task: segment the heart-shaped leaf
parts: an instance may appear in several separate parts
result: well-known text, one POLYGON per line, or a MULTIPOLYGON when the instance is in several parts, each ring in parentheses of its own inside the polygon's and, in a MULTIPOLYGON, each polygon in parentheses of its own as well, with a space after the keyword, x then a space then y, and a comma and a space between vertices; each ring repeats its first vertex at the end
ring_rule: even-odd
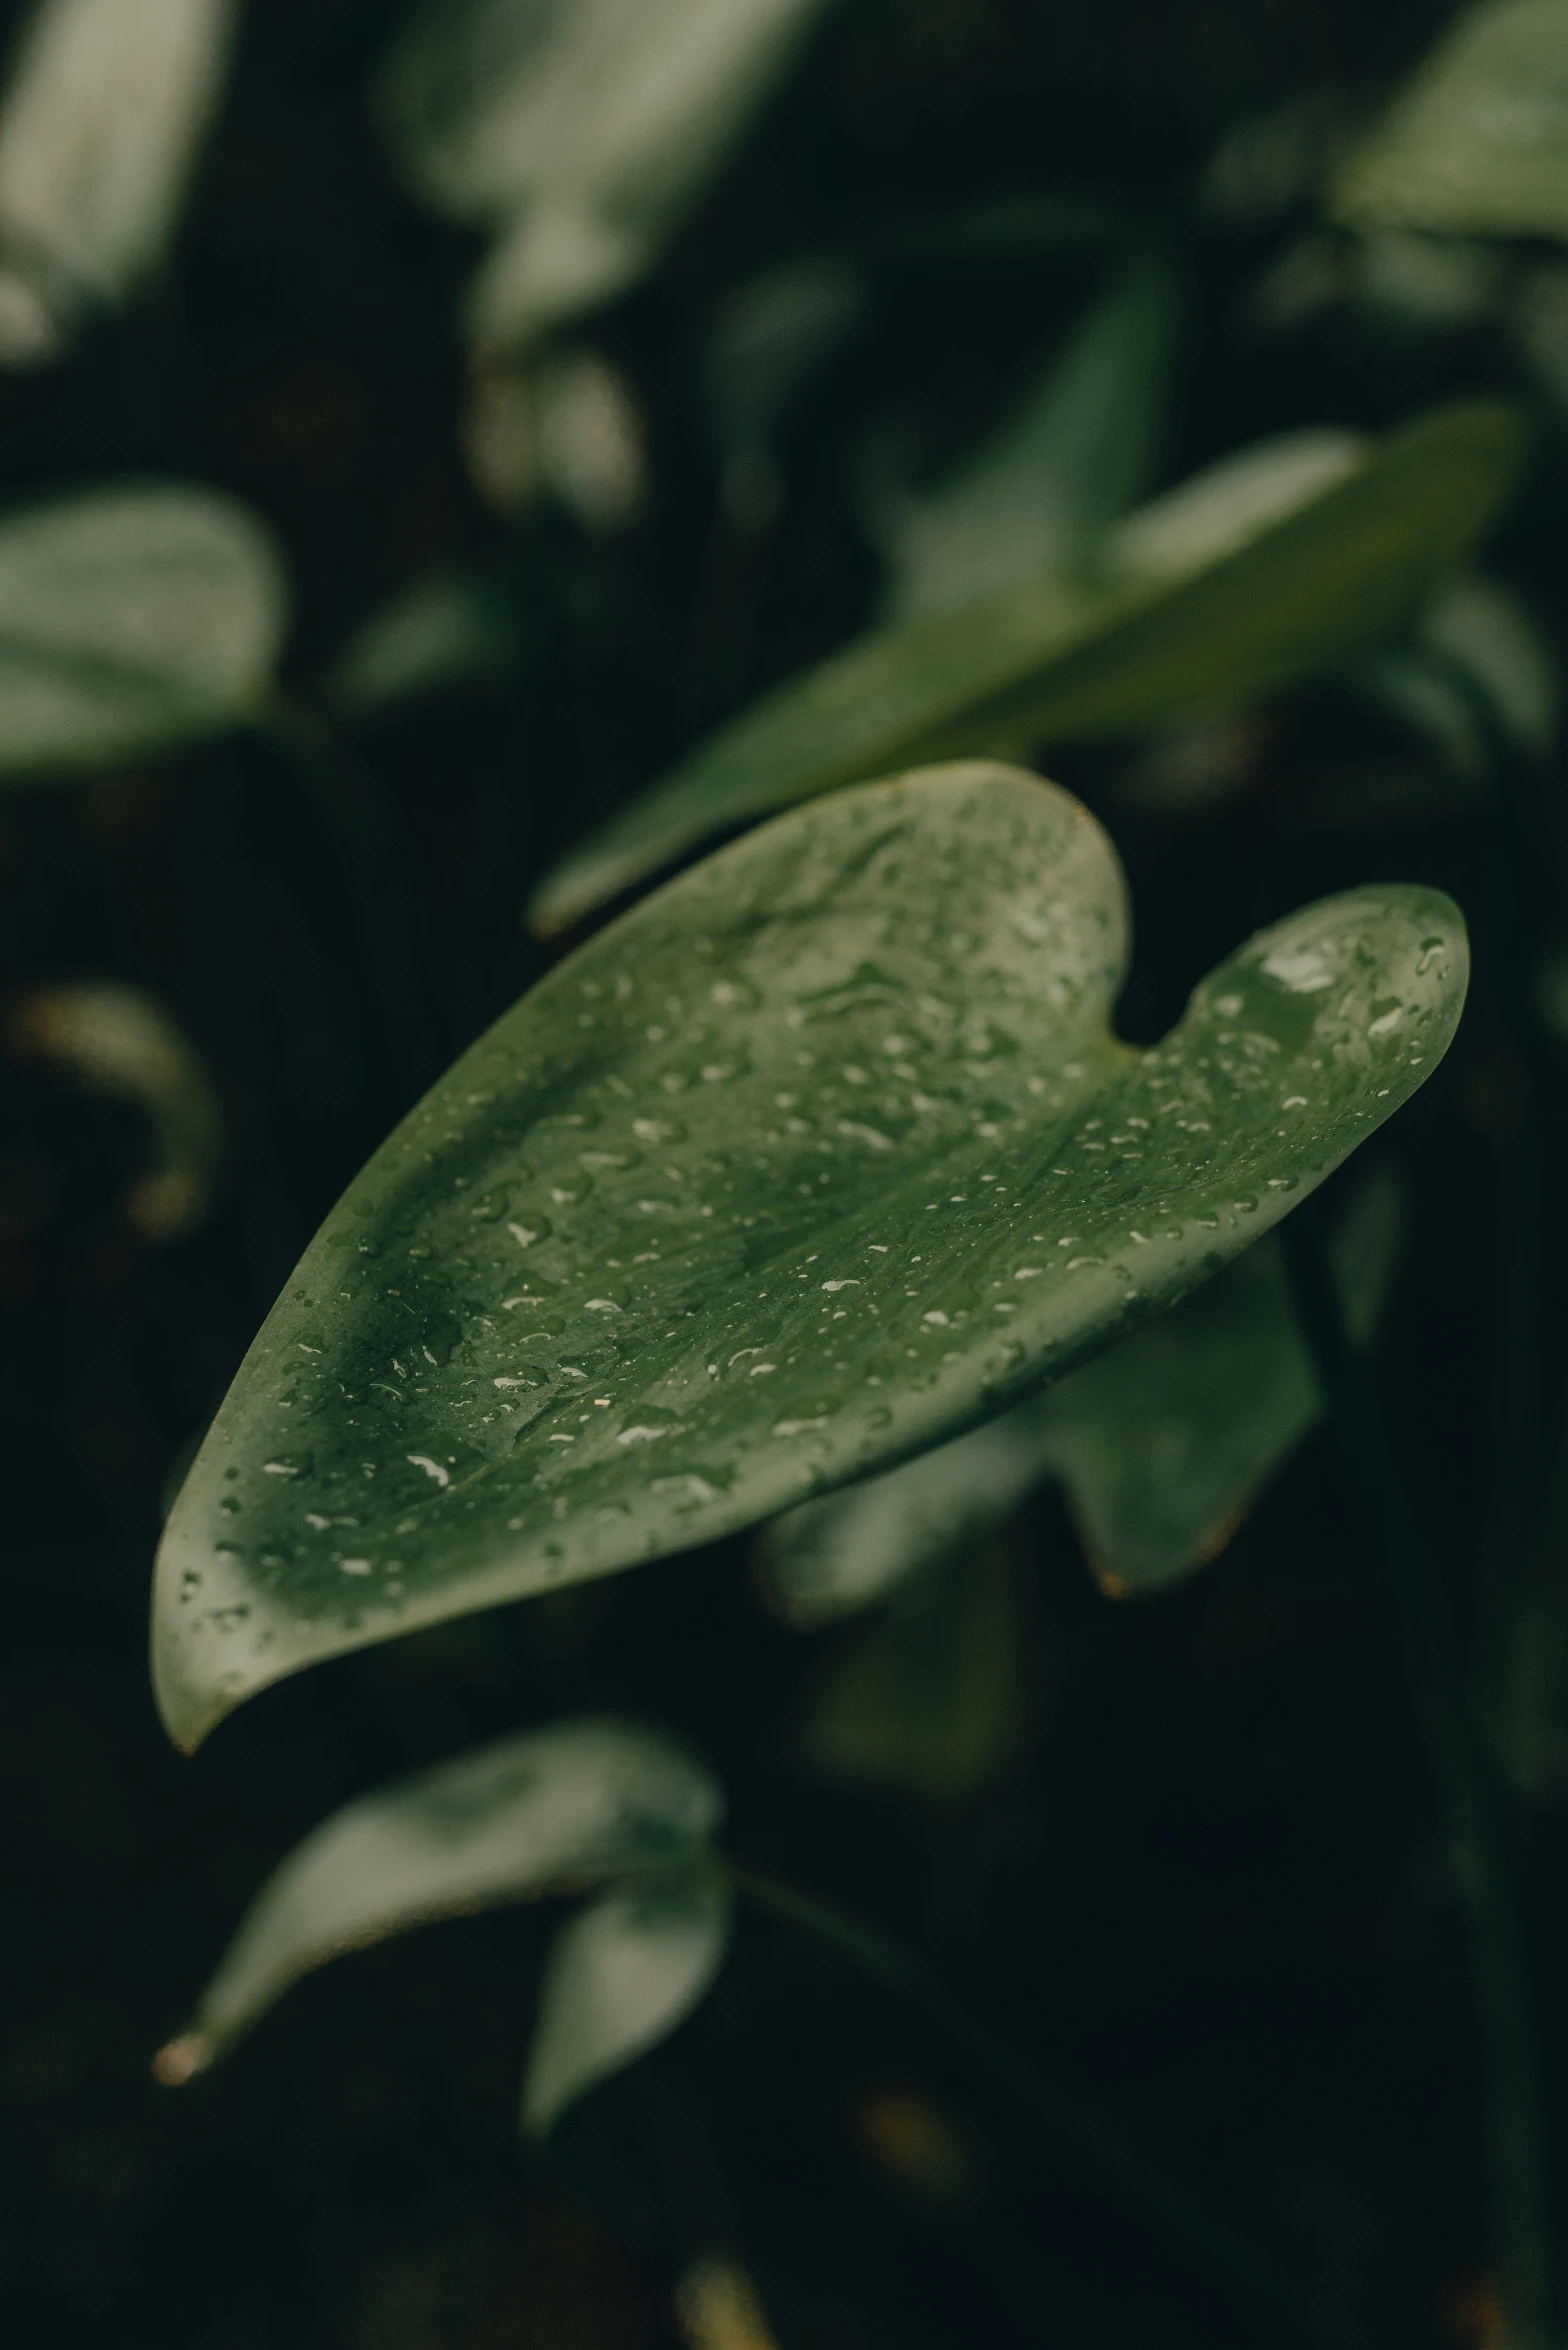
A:
POLYGON ((172 1513, 159 1559, 154 1662, 166 1722, 188 1744, 246 1695, 304 1664, 453 1615, 691 1546, 955 1435, 1171 1303, 1263 1232, 1416 1090, 1447 1046, 1464 994, 1467 949, 1457 909, 1433 891, 1377 886, 1324 902, 1267 929, 1209 977, 1162 1046, 1137 1053, 1108 1027, 1126 953, 1124 884, 1110 843, 1071 797, 1020 772, 973 763, 869 785, 802 809, 707 860, 564 961, 455 1065, 376 1155, 328 1220, 242 1366, 172 1513))
POLYGON ((1005 588, 957 607, 873 632, 747 711, 566 861, 535 896, 529 916, 540 931, 558 931, 721 831, 904 761, 1014 751, 1054 740, 1110 735, 1230 709, 1337 664, 1396 628, 1474 541, 1513 483, 1521 457, 1521 427, 1506 407, 1473 403, 1424 417, 1367 454, 1346 434, 1308 433, 1246 452, 1127 518, 1107 542, 1099 585, 1090 590, 1053 578, 1005 588))
POLYGON ((256 715, 267 697, 285 620, 285 593, 277 559, 262 527, 233 500, 183 485, 137 484, 50 503, 0 521, 0 775, 78 771, 228 728, 256 715))
POLYGON ((1459 18, 1343 169, 1334 191, 1334 210, 1346 221, 1471 234, 1568 236, 1568 147, 1563 136, 1568 103, 1568 9, 1561 0, 1486 0, 1459 18))
POLYGON ((259 1893, 199 2004, 191 2029, 160 2054, 159 2074, 176 2085, 203 2069, 247 2031, 293 1982, 327 1960, 433 1920, 576 1885, 680 1866, 704 1848, 723 1811, 719 1787, 687 1754, 654 1731, 614 1720, 588 1720, 511 1737, 362 1798, 334 1814, 288 1857, 259 1893))
POLYGON ((701 1999, 722 1963, 729 1936, 732 1895, 718 1867, 699 1865, 615 1888, 562 1928, 548 1963, 523 2094, 522 2126, 529 2135, 544 2137, 569 2103, 673 2032, 701 1999))
MULTIPOLYGON (((1029 1493, 1053 1474, 1061 1479, 1101 1582, 1118 1595, 1168 1584, 1213 1555, 1318 1415, 1319 1403, 1275 1245, 1266 1238, 1170 1310, 1010 1412, 897 1468, 779 1515, 764 1531, 759 1549, 768 1592, 786 1618, 805 1629, 831 1622, 928 1573, 1006 1524, 1029 1493)), ((1353 1336, 1369 1342, 1391 1278, 1400 1224, 1396 1185, 1376 1180, 1362 1186, 1332 1238, 1331 1252, 1353 1336)))
POLYGON ((158 264, 170 241, 196 149, 216 104, 238 10, 236 0, 40 0, 20 51, 0 114, 0 364, 35 364, 56 357, 66 335, 95 303, 120 302, 158 264))

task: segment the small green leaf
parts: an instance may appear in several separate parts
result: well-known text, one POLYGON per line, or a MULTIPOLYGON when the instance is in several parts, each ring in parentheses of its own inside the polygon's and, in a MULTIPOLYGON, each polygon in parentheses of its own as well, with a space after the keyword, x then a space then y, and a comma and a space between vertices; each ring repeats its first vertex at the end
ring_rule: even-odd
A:
POLYGON ((1563 0, 1487 0, 1460 16, 1345 166, 1332 193, 1335 212, 1351 224, 1382 224, 1463 234, 1568 236, 1568 7, 1563 0))
POLYGON ((854 1628, 820 1663, 808 1683, 801 1740, 804 1757, 815 1769, 846 1784, 891 1788, 937 1802, 962 1801, 1004 1773, 1022 1753, 1030 1725, 1035 1678, 1029 1647, 1026 1597, 1019 1559, 1005 1538, 994 1538, 972 1553, 903 1585, 873 1619, 854 1628))
POLYGON ((71 331, 94 304, 122 302, 161 261, 170 243, 198 144, 217 104, 237 16, 237 0, 41 0, 32 17, 0 109, 0 365, 34 365, 57 357, 71 331))
MULTIPOLYGON (((1090 1556, 1105 1587, 1119 1594, 1166 1585, 1213 1555, 1317 1417, 1320 1409, 1274 1242, 1265 1239, 1176 1306, 1010 1413, 900 1467, 782 1514, 765 1529, 760 1547, 767 1589, 789 1620, 804 1628, 826 1624, 921 1576, 1007 1523, 1028 1494, 1054 1473, 1064 1484, 1090 1556)), ((1391 1280, 1399 1237, 1400 1205, 1395 1184, 1374 1178, 1361 1186, 1333 1237, 1332 1251, 1354 1336, 1368 1343, 1391 1280)))
POLYGON ((433 1920, 634 1872, 668 1870, 702 1848, 719 1821, 723 1800, 712 1778, 680 1749, 654 1731, 614 1720, 585 1720, 511 1737, 362 1798, 332 1816, 294 1851, 262 1888, 201 2000, 191 2029, 160 2054, 159 2075, 177 2086, 234 2044, 293 1982, 327 1960, 433 1920))
POLYGON ((1138 1053, 1108 1027, 1126 956, 1124 884, 1110 843, 1070 796, 1023 773, 972 763, 869 785, 797 811, 702 863, 564 961, 462 1058, 386 1143, 332 1213, 246 1359, 171 1515, 159 1560, 155 1646, 160 1701, 174 1737, 191 1744, 240 1699, 304 1664, 454 1615, 691 1547, 922 1449, 996 1412, 1158 1311, 1238 1254, 1398 1108, 1445 1051, 1463 1000, 1467 951, 1458 910, 1433 891, 1377 886, 1323 902, 1267 929, 1208 977, 1163 1045, 1138 1053))
MULTIPOLYGON (((1049 1391, 1037 1407, 1041 1460, 1064 1484, 1087 1553, 1105 1590, 1118 1597, 1167 1585, 1218 1553, 1266 1484, 1320 1416, 1321 1400, 1300 1338, 1277 1246, 1265 1241, 1181 1305, 1049 1391)), ((1352 1332, 1362 1344, 1370 1340, 1395 1262, 1400 1203, 1391 1184, 1366 1185, 1335 1236, 1334 1256, 1352 1332)))
POLYGON ((215 493, 177 485, 136 484, 55 501, 0 520, 0 773, 16 776, 83 770, 216 732, 255 716, 266 701, 285 620, 285 590, 271 541, 245 508, 215 493))
POLYGON ((519 347, 621 291, 649 266, 825 5, 821 0, 593 0, 432 0, 394 50, 384 85, 384 112, 410 181, 431 204, 500 232, 470 297, 470 325, 485 344, 519 347))
POLYGON ((1367 454, 1346 434, 1306 433, 1244 452, 1129 517, 1108 540, 1100 581, 1091 591, 1050 577, 874 632, 746 712, 560 866, 533 900, 529 916, 540 931, 558 931, 721 831, 903 761, 1011 751, 1055 740, 1111 735, 1225 711, 1336 665, 1401 626, 1440 576, 1466 553, 1512 485, 1521 459, 1521 426, 1508 408, 1473 403, 1426 416, 1367 454))
POLYGON ((172 1239, 199 1223, 208 1208, 222 1155, 222 1116, 209 1078, 194 1048, 159 1003, 136 989, 103 982, 38 988, 12 1001, 5 1020, 6 1041, 14 1055, 52 1061, 94 1092, 134 1103, 146 1115, 153 1137, 152 1164, 139 1175, 124 1204, 129 1224, 144 1239, 155 1243, 172 1239))
POLYGON ((334 678, 334 700, 353 718, 372 716, 409 698, 503 676, 515 651, 502 609, 481 580, 470 576, 443 575, 424 580, 372 615, 347 648, 334 678))
POLYGON ((1176 320, 1175 294, 1169 271, 1146 262, 1129 269, 1093 307, 1011 417, 985 446, 938 487, 920 494, 904 490, 884 498, 879 529, 890 569, 889 618, 940 610, 996 588, 1055 572, 1085 572, 1110 526, 1146 485, 1168 399, 1176 320))
POLYGON ((715 1865, 698 1865, 611 1890, 560 1930, 548 1963, 523 2094, 522 2125, 528 2135, 545 2137, 566 2108, 592 2087, 648 2051, 680 2024, 708 1990, 723 1961, 730 1930, 731 1898, 727 1882, 715 1865))

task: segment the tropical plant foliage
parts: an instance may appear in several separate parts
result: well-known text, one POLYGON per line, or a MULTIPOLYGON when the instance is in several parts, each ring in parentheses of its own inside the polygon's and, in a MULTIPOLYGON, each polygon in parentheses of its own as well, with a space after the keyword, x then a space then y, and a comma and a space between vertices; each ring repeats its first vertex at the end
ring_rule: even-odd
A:
POLYGON ((1558 764, 1568 435, 1568 0, 1220 16, 1234 57, 1216 78, 1202 12, 1119 0, 1092 20, 949 0, 289 0, 39 0, 15 10, 0 116, 0 863, 9 957, 0 1009, 0 1263, 18 1728, 0 1737, 41 1898, 11 2074, 49 2144, 17 2195, 122 2205, 86 2287, 40 2222, 0 2262, 20 2323, 93 2343, 586 2344, 600 2350, 936 2350, 963 2341, 1459 2340, 1556 2350, 1568 2326, 1550 2061, 1568 1724, 1555 1200, 1568 1032, 1568 854, 1558 764), (112 2029, 80 2020, 72 1903, 107 1870, 131 1967, 112 2029), (309 2282, 279 2215, 290 2196, 335 2238, 309 2282), (205 2220, 208 2169, 286 2291, 205 2220), (111 2127, 89 2088, 110 2045, 127 2087, 111 2127), (163 1746, 145 1701, 141 1590, 155 1550, 151 1675, 163 1746))

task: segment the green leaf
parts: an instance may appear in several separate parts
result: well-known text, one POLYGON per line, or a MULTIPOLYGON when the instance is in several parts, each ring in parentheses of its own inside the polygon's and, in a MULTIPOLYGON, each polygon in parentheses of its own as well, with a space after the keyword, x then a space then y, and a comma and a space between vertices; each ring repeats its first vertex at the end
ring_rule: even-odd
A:
MULTIPOLYGON (((1062 1480, 1088 1556, 1104 1589, 1118 1597, 1167 1585, 1218 1554, 1267 1483, 1321 1415, 1321 1399, 1299 1335, 1277 1247, 1266 1241, 1181 1305, 1051 1390, 1038 1407, 1041 1462, 1062 1480)), ((1388 1288, 1396 1253, 1399 1204, 1392 1185, 1366 1185, 1335 1237, 1334 1258, 1354 1337, 1368 1343, 1388 1288)))
POLYGON ((470 327, 488 345, 518 347, 623 290, 650 266, 824 6, 821 0, 542 0, 432 0, 395 49, 384 83, 384 112, 413 186, 438 208, 501 232, 469 299, 470 327))
POLYGON ((36 988, 13 1001, 6 1018, 6 1040, 14 1055, 52 1061, 93 1091, 136 1104, 152 1128, 153 1163, 139 1175, 123 1205, 130 1225, 143 1239, 157 1243, 177 1237, 201 1221, 209 1205, 223 1151, 221 1112, 206 1071, 193 1046, 158 1003, 137 989, 103 982, 36 988))
POLYGON ((555 932, 667 865, 712 834, 904 761, 1006 751, 1051 740, 1112 735, 1230 709, 1335 665, 1398 627, 1474 541, 1513 483, 1521 457, 1521 428, 1510 409, 1473 403, 1428 415, 1365 455, 1347 435, 1307 433, 1245 452, 1129 517, 1109 539, 1101 583, 1090 592, 1050 578, 872 633, 746 712, 559 867, 529 908, 536 928, 555 932))
POLYGON ((237 16, 236 0, 40 0, 21 45, 0 111, 0 365, 32 365, 58 357, 69 333, 93 305, 124 301, 160 262, 170 244, 197 148, 218 101, 237 16))
POLYGON ((1146 485, 1168 399, 1176 320, 1175 294, 1169 271, 1148 262, 1132 268, 1096 303, 1000 430, 948 480, 923 494, 902 490, 884 498, 879 531, 890 570, 889 617, 904 617, 939 610, 1019 580, 1085 570, 1111 525, 1146 485))
POLYGON ((502 609, 481 580, 467 576, 442 575, 422 581, 375 613, 351 641, 334 679, 334 700, 351 717, 363 719, 416 696, 503 676, 516 652, 502 609))
POLYGON ((1175 1301, 1266 1229, 1415 1091, 1447 1046, 1463 1000, 1467 950, 1457 909, 1433 891, 1377 886, 1323 902, 1265 930, 1205 980, 1173 1034, 1148 1053, 1118 1043, 1107 1025, 1127 954, 1124 884, 1110 843, 1071 797, 1022 773, 973 763, 869 785, 800 810, 713 856, 565 960, 454 1066, 370 1162, 323 1227, 239 1372, 167 1526, 157 1575, 156 1672, 166 1722, 188 1744, 246 1695, 307 1663, 460 1613, 690 1547, 957 1434, 1175 1301))
MULTIPOLYGON (((1030 1492, 1054 1474, 1064 1483, 1088 1553, 1104 1585, 1119 1595, 1170 1583, 1214 1555, 1320 1412, 1274 1242, 1265 1239, 1165 1314, 999 1419, 875 1478, 787 1511, 765 1528, 760 1547, 767 1589, 788 1619, 805 1629, 831 1622, 918 1578, 1006 1524, 1030 1492)), ((1332 1250, 1353 1335, 1368 1344, 1392 1279, 1401 1222, 1397 1185, 1374 1178, 1361 1185, 1333 1237, 1332 1250)))
POLYGON ((300 1977, 330 1959, 433 1920, 641 1871, 665 1872, 705 1846, 722 1812, 721 1792, 703 1769, 658 1732, 615 1720, 582 1720, 502 1740, 353 1802, 328 1819, 276 1870, 256 1899, 199 2004, 192 2027, 159 2056, 159 2074, 177 2085, 224 2053, 300 1977))
POLYGON ((285 590, 270 539, 244 508, 218 494, 179 485, 135 484, 48 503, 0 521, 0 774, 19 776, 84 770, 219 731, 255 716, 265 704, 285 622, 285 590))
POLYGON ((855 1627, 819 1665, 808 1683, 801 1737, 804 1756, 817 1770, 843 1783, 896 1789, 936 1802, 962 1801, 1001 1775, 1020 1757, 1030 1728, 1035 1681, 1029 1642, 1026 1595, 1019 1559, 1007 1540, 994 1538, 977 1551, 906 1583, 871 1621, 855 1627))
POLYGON ((706 1992, 722 1964, 729 1936, 731 1900, 728 1884, 717 1867, 700 1865, 618 1888, 597 1900, 560 1931, 548 1965, 523 2094, 522 2125, 530 2136, 545 2137, 566 2107, 592 2087, 652 2048, 682 2022, 706 1992))
POLYGON ((1563 0, 1488 0, 1460 16, 1342 170, 1333 191, 1333 210, 1345 221, 1484 235, 1568 235, 1568 7, 1563 0))

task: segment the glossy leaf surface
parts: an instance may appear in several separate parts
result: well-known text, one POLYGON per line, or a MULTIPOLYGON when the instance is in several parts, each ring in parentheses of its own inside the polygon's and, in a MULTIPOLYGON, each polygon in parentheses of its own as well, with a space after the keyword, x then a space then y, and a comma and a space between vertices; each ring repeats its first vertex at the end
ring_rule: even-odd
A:
MULTIPOLYGON (((831 1622, 922 1576, 1007 1523, 1030 1492, 1054 1475, 1060 1478, 1102 1583, 1119 1594, 1168 1584, 1213 1555, 1318 1415, 1319 1405, 1274 1243, 1265 1239, 1173 1308, 1011 1412, 880 1476, 785 1512, 764 1530, 760 1547, 768 1590, 787 1618, 805 1629, 831 1622)), ((1353 1336, 1368 1343, 1391 1280, 1401 1223, 1397 1185, 1378 1179, 1361 1186, 1332 1238, 1331 1248, 1353 1336)))
POLYGON ((1051 740, 1111 735, 1233 708, 1342 661, 1403 623, 1438 578, 1467 551, 1510 487, 1520 462, 1520 427, 1508 409, 1481 403, 1443 410, 1411 425, 1368 454, 1345 434, 1305 433, 1243 453, 1130 516, 1109 539, 1099 584, 1090 591, 1054 578, 1005 590, 871 634, 746 712, 563 864, 533 900, 530 917, 541 931, 559 930, 660 869, 712 834, 906 760, 1013 751, 1051 740))
POLYGON ((441 209, 503 231, 473 290, 469 321, 486 343, 517 346, 621 291, 650 264, 824 4, 824 0, 433 0, 395 51, 386 81, 386 114, 413 184, 441 209))
POLYGON ((272 542, 244 508, 212 492, 149 483, 99 491, 45 505, 0 521, 0 773, 16 775, 75 770, 149 752, 239 723, 260 711, 269 689, 285 621, 285 593, 272 542))
POLYGON ((638 1871, 666 1871, 702 1847, 718 1822, 723 1801, 712 1779, 678 1747, 651 1730, 612 1720, 588 1720, 508 1738, 349 1804, 309 1836, 274 1873, 256 1899, 200 2002, 191 2031, 162 2054, 163 2076, 177 2082, 201 2069, 250 2028, 294 1981, 329 1959, 431 1920, 638 1871))
POLYGON ((1147 1053, 1119 1044, 1108 1024, 1127 954, 1124 884, 1110 843, 1071 797, 1018 771, 963 764, 864 787, 800 810, 707 860, 568 958, 464 1056, 375 1156, 328 1220, 244 1363, 170 1518, 158 1567, 156 1667, 165 1720, 186 1744, 253 1690, 307 1663, 445 1617, 692 1546, 958 1433, 1163 1308, 1244 1248, 1414 1092, 1446 1047, 1464 995, 1465 934, 1452 903, 1425 889, 1367 888, 1304 910, 1259 935, 1209 977, 1166 1042, 1147 1053))
POLYGON ((120 302, 162 258, 172 236, 197 146, 214 110, 237 16, 236 0, 42 0, 31 21, 0 109, 0 364, 34 364, 56 356, 67 333, 95 304, 120 302))
POLYGON ((522 2119, 526 2133, 544 2137, 570 2102, 665 2038, 692 2011, 715 1977, 724 1957, 730 1926, 731 1898, 727 1883, 716 1868, 701 1865, 618 1887, 596 1901, 561 1929, 548 1963, 524 2088, 522 2119))
POLYGON ((1335 210, 1346 220, 1479 235, 1568 235, 1568 7, 1560 0, 1485 0, 1463 13, 1346 166, 1335 189, 1335 210))
POLYGON ((959 469, 928 491, 895 493, 883 502, 881 535, 890 570, 889 617, 905 617, 946 607, 1021 579, 1086 570, 1111 524, 1147 485, 1169 394, 1177 309, 1173 286, 1165 270, 1146 264, 1127 272, 1093 308, 995 435, 959 469))

